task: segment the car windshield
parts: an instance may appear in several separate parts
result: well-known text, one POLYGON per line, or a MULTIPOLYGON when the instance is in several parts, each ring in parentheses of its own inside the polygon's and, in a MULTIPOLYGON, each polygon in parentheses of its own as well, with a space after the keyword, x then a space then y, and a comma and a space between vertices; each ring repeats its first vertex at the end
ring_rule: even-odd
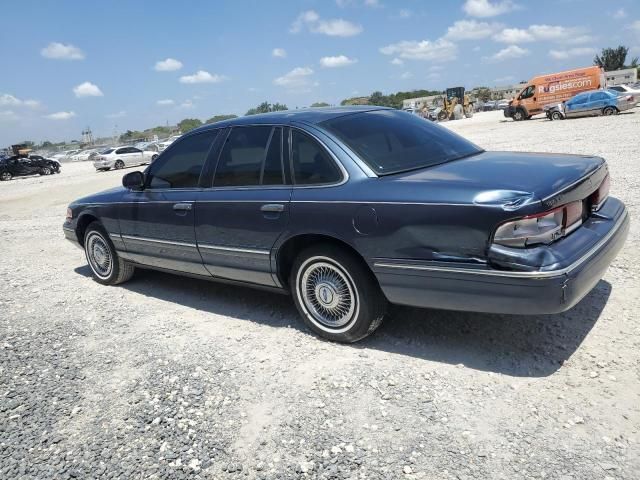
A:
POLYGON ((342 116, 322 122, 321 125, 339 138, 379 175, 387 175, 439 164, 480 153, 482 149, 451 131, 411 114, 394 110, 378 110, 342 116))
POLYGON ((104 154, 104 155, 112 153, 115 149, 111 148, 107 148, 109 149, 106 149, 100 152, 100 154, 104 154))

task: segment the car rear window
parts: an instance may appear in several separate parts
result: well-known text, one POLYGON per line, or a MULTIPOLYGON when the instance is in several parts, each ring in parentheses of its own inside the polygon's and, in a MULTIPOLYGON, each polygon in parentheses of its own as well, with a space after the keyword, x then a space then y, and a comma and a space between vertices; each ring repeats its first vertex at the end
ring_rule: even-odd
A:
POLYGON ((480 148, 456 134, 429 121, 409 113, 393 110, 377 110, 338 117, 319 124, 339 138, 379 175, 386 175, 430 166, 443 163, 482 152, 480 148))

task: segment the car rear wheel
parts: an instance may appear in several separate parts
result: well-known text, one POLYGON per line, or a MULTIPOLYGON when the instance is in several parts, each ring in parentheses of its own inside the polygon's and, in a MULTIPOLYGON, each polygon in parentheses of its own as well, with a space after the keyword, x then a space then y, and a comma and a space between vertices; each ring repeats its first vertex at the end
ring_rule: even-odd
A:
POLYGON ((5 171, 1 173, 0 174, 0 180, 3 181, 7 181, 11 180, 13 176, 10 172, 6 171, 5 171))
POLYGON ((551 115, 551 120, 562 120, 562 115, 559 113, 561 112, 554 111, 551 115))
POLYGON ((603 115, 605 116, 609 116, 614 115, 618 113, 617 109, 614 107, 608 106, 610 107, 605 107, 603 110, 603 115))
POLYGON ((329 340, 348 343, 357 341, 371 334, 381 323, 386 311, 387 301, 372 274, 362 262, 344 249, 329 244, 321 244, 306 249, 299 254, 294 263, 290 278, 290 285, 296 306, 307 326, 317 334, 329 340))
POLYGON ((152 155, 151 160, 151 162, 155 161, 157 159, 158 155, 152 155))
POLYGON ((117 160, 114 165, 115 169, 120 169, 124 168, 125 164, 124 163, 122 160, 117 160))
POLYGON ((106 285, 114 285, 125 282, 131 278, 135 270, 134 266, 123 260, 119 257, 107 233, 99 222, 92 222, 86 229, 84 237, 84 246, 86 258, 95 280, 100 283, 106 285))

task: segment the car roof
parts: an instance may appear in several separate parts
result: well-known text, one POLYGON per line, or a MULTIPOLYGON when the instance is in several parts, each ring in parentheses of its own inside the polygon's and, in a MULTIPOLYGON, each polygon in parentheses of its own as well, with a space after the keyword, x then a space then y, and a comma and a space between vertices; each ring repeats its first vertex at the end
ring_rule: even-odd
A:
POLYGON ((345 106, 343 107, 324 107, 290 110, 245 116, 213 123, 202 126, 189 132, 189 133, 203 131, 225 127, 248 125, 271 124, 289 124, 296 121, 314 124, 342 116, 357 113, 379 110, 390 110, 390 108, 373 106, 345 106))

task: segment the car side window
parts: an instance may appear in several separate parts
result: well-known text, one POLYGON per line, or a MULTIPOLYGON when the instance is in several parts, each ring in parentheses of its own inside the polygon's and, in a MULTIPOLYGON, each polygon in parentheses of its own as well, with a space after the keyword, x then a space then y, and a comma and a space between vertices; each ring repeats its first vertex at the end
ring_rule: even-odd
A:
POLYGON ((311 137, 296 130, 292 130, 291 153, 291 163, 292 167, 294 184, 299 185, 308 185, 338 183, 341 180, 342 174, 327 152, 311 137))
POLYGON ((590 100, 592 101, 608 100, 608 96, 603 92, 597 92, 592 94, 591 93, 590 100))
POLYGON ((579 95, 581 96, 576 96, 572 101, 571 103, 574 105, 578 105, 586 103, 588 99, 588 96, 586 95, 579 95))
POLYGON ((131 147, 130 146, 128 154, 129 153, 141 153, 141 150, 137 148, 133 147, 131 147))
POLYGON ((117 149, 115 152, 115 154, 126 154, 128 149, 127 147, 122 147, 124 148, 117 149))
POLYGON ((261 173, 261 180, 260 184, 265 185, 282 185, 285 183, 284 174, 283 156, 282 129, 281 127, 276 127, 273 131, 261 173))
POLYGON ((212 144, 219 131, 208 131, 188 136, 175 142, 152 164, 148 171, 148 187, 153 188, 193 188, 198 186, 199 178, 212 144))
POLYGON ((533 96, 535 92, 535 87, 534 85, 530 85, 524 90, 520 96, 520 99, 525 99, 529 98, 533 96))
POLYGON ((218 161, 214 177, 213 186, 217 187, 266 185, 283 184, 282 165, 282 154, 281 128, 268 126, 253 126, 249 127, 236 127, 232 129, 226 140, 218 161))

